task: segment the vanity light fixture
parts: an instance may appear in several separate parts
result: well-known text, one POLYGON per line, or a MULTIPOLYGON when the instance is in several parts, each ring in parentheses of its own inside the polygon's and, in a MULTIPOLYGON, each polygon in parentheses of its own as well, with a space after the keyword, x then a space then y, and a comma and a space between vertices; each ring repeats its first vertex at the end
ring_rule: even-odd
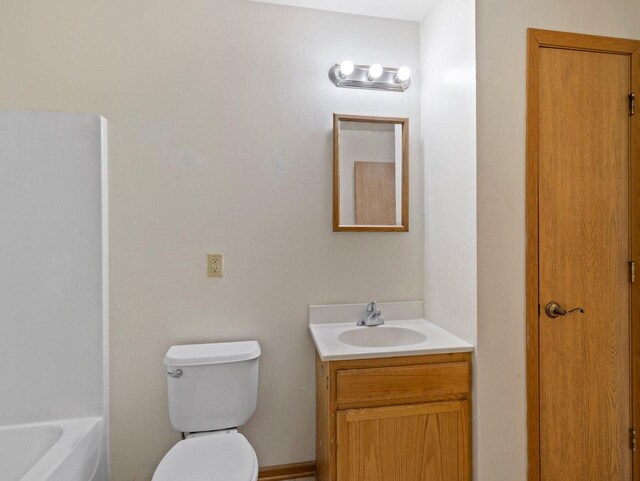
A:
POLYGON ((370 66, 366 65, 354 65, 350 60, 346 60, 331 67, 329 71, 329 78, 337 87, 346 88, 356 88, 395 91, 402 92, 409 88, 411 81, 411 71, 408 66, 403 66, 398 69, 382 67, 380 64, 376 63, 370 66))

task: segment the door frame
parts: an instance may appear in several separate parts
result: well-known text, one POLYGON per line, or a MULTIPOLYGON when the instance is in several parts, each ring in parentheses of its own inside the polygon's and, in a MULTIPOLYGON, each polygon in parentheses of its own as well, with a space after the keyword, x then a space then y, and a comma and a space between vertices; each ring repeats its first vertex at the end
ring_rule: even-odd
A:
MULTIPOLYGON (((527 87, 526 170, 526 342, 528 481, 540 481, 540 423, 539 387, 539 310, 538 231, 539 227, 538 206, 539 128, 539 69, 541 48, 556 48, 625 55, 630 57, 631 75, 631 92, 637 93, 636 114, 630 117, 630 203, 630 261, 635 260, 640 265, 640 41, 536 29, 528 29, 527 87)), ((640 291, 638 287, 638 283, 630 285, 630 313, 631 411, 632 426, 640 432, 640 308, 640 291)), ((640 481, 640 446, 632 455, 632 466, 633 480, 640 481)))

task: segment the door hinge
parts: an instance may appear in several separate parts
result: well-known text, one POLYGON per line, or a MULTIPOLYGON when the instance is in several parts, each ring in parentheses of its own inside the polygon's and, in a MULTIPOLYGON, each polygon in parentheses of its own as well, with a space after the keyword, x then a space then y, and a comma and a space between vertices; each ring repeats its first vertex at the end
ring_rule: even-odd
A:
POLYGON ((635 429, 631 428, 630 431, 630 448, 634 451, 638 450, 637 449, 637 434, 635 429))
POLYGON ((636 97, 635 93, 631 93, 629 96, 629 102, 630 114, 631 116, 635 115, 636 109, 636 97))
POLYGON ((630 261, 629 264, 630 283, 635 283, 636 281, 636 266, 635 261, 630 261))

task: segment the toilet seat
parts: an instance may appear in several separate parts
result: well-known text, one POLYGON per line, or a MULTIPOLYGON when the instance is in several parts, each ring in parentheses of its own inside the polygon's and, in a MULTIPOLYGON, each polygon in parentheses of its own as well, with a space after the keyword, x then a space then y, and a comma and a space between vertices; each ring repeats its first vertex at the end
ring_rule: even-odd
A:
POLYGON ((255 452, 251 445, 243 435, 236 432, 222 432, 188 438, 177 443, 164 457, 155 471, 152 481, 256 481, 258 474, 258 464, 255 452))

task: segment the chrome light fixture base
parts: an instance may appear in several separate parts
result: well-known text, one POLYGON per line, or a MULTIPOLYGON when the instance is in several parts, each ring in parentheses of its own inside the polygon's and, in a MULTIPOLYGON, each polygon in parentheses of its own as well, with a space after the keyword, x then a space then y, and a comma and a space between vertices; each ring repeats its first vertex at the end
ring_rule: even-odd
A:
POLYGON ((329 78, 334 85, 341 88, 354 88, 403 92, 411 86, 411 77, 403 82, 399 82, 397 79, 399 69, 383 67, 381 76, 373 80, 369 80, 369 70, 370 66, 362 65, 354 65, 353 72, 349 75, 343 75, 340 71, 340 64, 336 64, 329 69, 329 78))

